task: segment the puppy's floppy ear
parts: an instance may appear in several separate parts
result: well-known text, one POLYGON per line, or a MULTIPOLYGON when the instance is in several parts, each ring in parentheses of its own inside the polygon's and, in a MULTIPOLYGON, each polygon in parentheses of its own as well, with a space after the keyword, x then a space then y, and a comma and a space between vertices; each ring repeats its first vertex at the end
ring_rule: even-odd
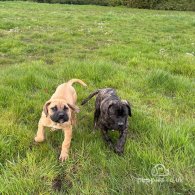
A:
POLYGON ((48 106, 50 105, 51 101, 47 101, 43 107, 43 110, 47 118, 48 114, 48 106))
POLYGON ((68 102, 67 104, 71 109, 77 113, 81 112, 80 111, 80 110, 77 106, 69 104, 68 102))
POLYGON ((127 100, 122 100, 121 102, 125 105, 127 106, 128 110, 128 115, 131 117, 132 116, 130 104, 127 100))
POLYGON ((100 110, 105 113, 109 113, 109 108, 114 104, 112 100, 107 102, 106 102, 103 100, 100 105, 100 110))
POLYGON ((108 111, 110 107, 114 104, 113 101, 109 101, 109 103, 107 105, 107 109, 108 111))

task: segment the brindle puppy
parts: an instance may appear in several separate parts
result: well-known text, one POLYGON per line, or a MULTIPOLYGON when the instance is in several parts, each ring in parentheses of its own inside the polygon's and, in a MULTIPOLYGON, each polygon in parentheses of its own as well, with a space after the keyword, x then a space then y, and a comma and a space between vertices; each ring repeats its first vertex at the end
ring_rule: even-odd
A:
POLYGON ((104 89, 100 89, 89 95, 86 99, 82 101, 82 105, 83 105, 90 100, 93 96, 97 95, 95 105, 94 122, 94 126, 95 128, 99 127, 101 130, 104 139, 115 152, 119 154, 119 155, 123 153, 124 149, 124 145, 126 141, 127 134, 128 120, 128 116, 131 116, 131 108, 127 100, 121 100, 117 95, 114 89, 110 88, 106 88, 104 89), (108 134, 108 130, 118 130, 120 134, 120 136, 116 144, 115 146, 112 141, 108 134))

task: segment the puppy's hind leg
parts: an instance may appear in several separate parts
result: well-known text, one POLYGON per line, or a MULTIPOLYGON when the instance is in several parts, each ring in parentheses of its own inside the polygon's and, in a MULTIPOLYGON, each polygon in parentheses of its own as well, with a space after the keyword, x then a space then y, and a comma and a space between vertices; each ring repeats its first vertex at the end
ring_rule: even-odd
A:
POLYGON ((34 137, 35 142, 43 142, 45 138, 45 130, 43 125, 39 120, 38 129, 35 139, 34 137))
POLYGON ((97 123, 99 119, 100 115, 100 107, 101 99, 98 97, 97 97, 95 102, 95 106, 94 119, 94 129, 97 129, 97 123))
POLYGON ((97 129, 97 124, 100 113, 100 109, 96 109, 94 113, 94 129, 97 129))

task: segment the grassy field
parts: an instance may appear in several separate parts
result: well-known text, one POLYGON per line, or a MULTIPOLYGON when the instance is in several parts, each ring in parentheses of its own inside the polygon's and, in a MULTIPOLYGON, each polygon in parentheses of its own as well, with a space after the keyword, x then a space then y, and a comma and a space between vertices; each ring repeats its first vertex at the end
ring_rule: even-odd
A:
MULTIPOLYGON (((194 124, 195 86, 194 80, 195 72, 195 13, 190 12, 151 11, 114 7, 55 5, 20 2, 0 2, 0 149, 0 194, 121 194, 183 194, 190 195, 195 194, 195 128, 194 124), (120 97, 131 101, 133 117, 129 119, 129 133, 124 156, 120 157, 115 154, 106 147, 99 132, 93 133, 93 118, 94 100, 82 108, 78 116, 78 124, 74 131, 69 160, 62 164, 57 161, 63 137, 62 131, 54 132, 47 131, 47 140, 43 143, 37 145, 32 141, 37 130, 37 124, 44 104, 55 90, 56 86, 72 78, 80 78, 88 84, 88 89, 84 88, 78 84, 74 85, 78 93, 78 106, 82 99, 97 88, 112 87, 116 89, 120 97), (151 170, 158 164, 163 164, 169 171, 169 175, 159 177, 151 174, 151 170)), ((111 133, 115 138, 118 134, 111 133)))

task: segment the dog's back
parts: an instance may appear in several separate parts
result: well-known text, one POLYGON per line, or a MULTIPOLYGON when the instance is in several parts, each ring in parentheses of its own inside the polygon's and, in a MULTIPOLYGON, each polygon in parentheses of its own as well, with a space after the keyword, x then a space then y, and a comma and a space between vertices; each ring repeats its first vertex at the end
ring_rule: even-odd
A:
POLYGON ((57 87, 55 93, 52 95, 51 99, 59 98, 66 99, 72 99, 73 96, 76 96, 76 92, 73 86, 71 85, 76 82, 86 87, 87 86, 82 80, 78 79, 72 79, 67 82, 62 84, 57 87))
POLYGON ((102 101, 104 100, 105 102, 105 99, 119 99, 117 95, 115 90, 112 88, 103 88, 105 89, 100 89, 98 94, 97 97, 99 99, 102 101))
POLYGON ((99 102, 103 101, 105 99, 112 98, 110 97, 117 99, 118 99, 116 92, 113 88, 102 88, 104 89, 99 89, 92 93, 85 99, 82 101, 81 105, 83 105, 87 103, 93 96, 97 95, 96 102, 98 101, 99 102))

